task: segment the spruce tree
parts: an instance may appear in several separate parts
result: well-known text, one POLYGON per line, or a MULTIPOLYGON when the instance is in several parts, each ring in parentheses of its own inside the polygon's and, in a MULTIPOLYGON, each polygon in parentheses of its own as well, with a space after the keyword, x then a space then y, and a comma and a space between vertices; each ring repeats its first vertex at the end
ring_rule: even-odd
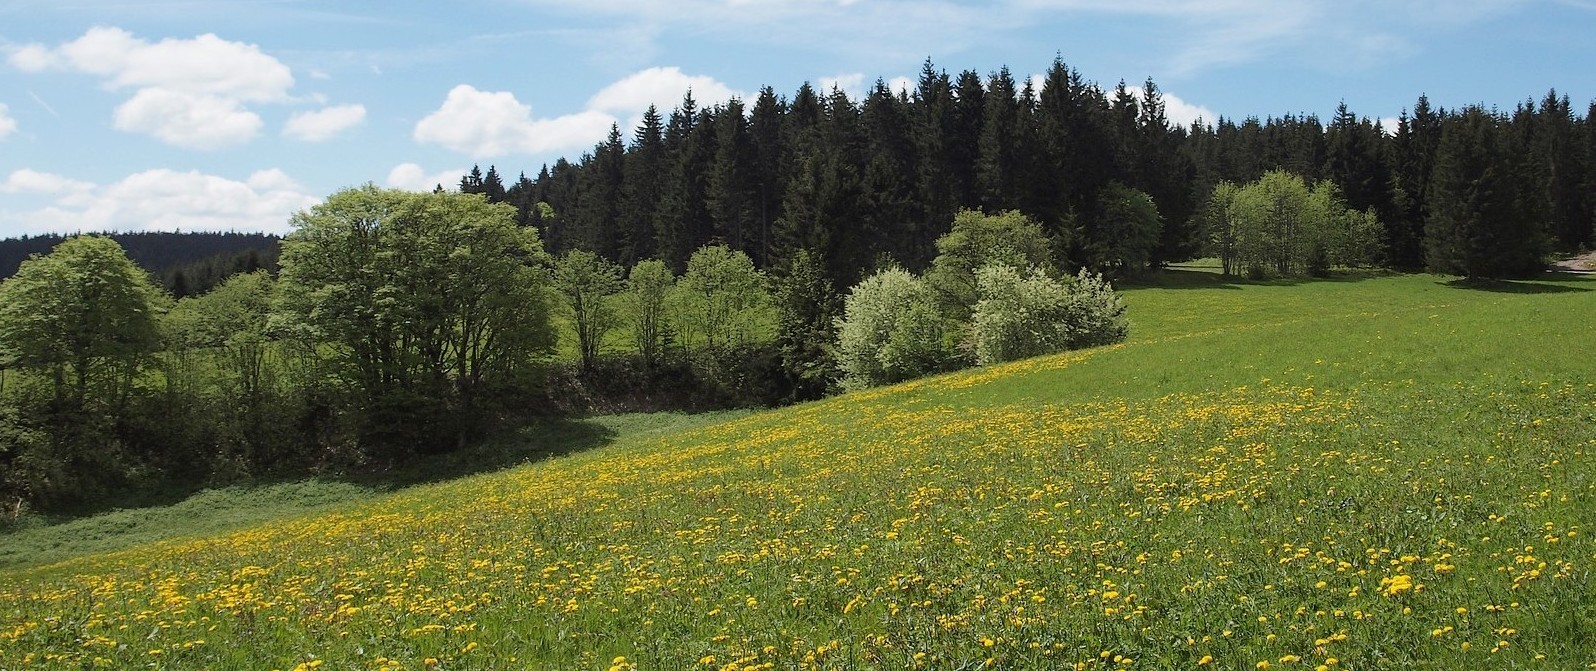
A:
POLYGON ((1523 214, 1504 122, 1499 115, 1472 105, 1444 123, 1428 197, 1429 215, 1426 224, 1426 267, 1433 272, 1457 274, 1470 278, 1498 278, 1525 274, 1537 270, 1540 264, 1540 239, 1533 222, 1523 214))
POLYGON ((713 235, 734 249, 746 252, 750 246, 757 246, 757 234, 755 218, 756 170, 749 125, 742 102, 734 98, 716 112, 713 130, 714 154, 705 194, 706 204, 713 227, 713 235))
POLYGON ((656 107, 650 104, 635 132, 630 149, 625 155, 623 168, 624 174, 620 208, 617 215, 617 260, 624 265, 633 265, 656 254, 656 235, 654 220, 659 204, 665 155, 663 121, 656 107))
POLYGON ((980 208, 986 211, 1000 211, 1020 208, 1022 199, 1020 138, 1023 132, 1021 103, 1015 81, 1008 68, 1004 67, 991 76, 980 138, 977 165, 977 176, 980 198, 980 208))

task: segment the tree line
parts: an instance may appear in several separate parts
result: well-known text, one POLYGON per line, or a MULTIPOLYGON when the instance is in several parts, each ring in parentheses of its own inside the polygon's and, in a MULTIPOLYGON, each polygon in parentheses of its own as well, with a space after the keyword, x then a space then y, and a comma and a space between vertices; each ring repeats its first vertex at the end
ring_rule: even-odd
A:
MULTIPOLYGON (((279 236, 260 233, 143 231, 106 234, 123 248, 134 264, 155 275, 166 289, 179 297, 205 293, 233 274, 261 269, 275 270, 279 236)), ((57 233, 0 240, 0 279, 12 276, 22 262, 32 255, 47 253, 67 237, 57 233)))
POLYGON ((495 167, 473 169, 458 188, 516 206, 520 223, 541 227, 551 253, 583 248, 624 266, 658 257, 679 273, 693 249, 714 241, 747 253, 759 268, 779 271, 801 249, 816 256, 833 287, 850 287, 887 257, 913 272, 926 270, 935 254, 933 243, 960 209, 1024 212, 1041 223, 1066 265, 1127 274, 1200 255, 1216 254, 1211 196, 1221 184, 1245 185, 1282 170, 1312 185, 1328 185, 1344 207, 1378 222, 1378 234, 1359 262, 1399 269, 1499 276, 1533 271, 1545 253, 1589 247, 1596 210, 1596 102, 1582 118, 1555 90, 1506 112, 1474 105, 1454 110, 1435 108, 1423 95, 1390 129, 1341 105, 1327 123, 1312 115, 1201 120, 1185 127, 1170 123, 1158 85, 1100 87, 1057 59, 1039 80, 1017 81, 1007 68, 985 76, 968 70, 952 76, 927 61, 913 90, 896 92, 879 79, 862 100, 805 84, 788 98, 766 86, 754 99, 701 107, 690 94, 669 114, 650 108, 627 140, 618 126, 589 152, 506 182, 495 167), (1471 240, 1477 249, 1502 249, 1502 263, 1463 262, 1458 240, 1471 240), (1494 232, 1475 232, 1468 217, 1495 207, 1512 216, 1480 215, 1477 221, 1494 232))

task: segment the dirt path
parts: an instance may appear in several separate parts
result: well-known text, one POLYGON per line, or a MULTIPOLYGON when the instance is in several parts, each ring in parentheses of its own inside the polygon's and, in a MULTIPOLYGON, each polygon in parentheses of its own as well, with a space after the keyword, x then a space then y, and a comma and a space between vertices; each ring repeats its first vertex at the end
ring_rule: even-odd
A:
POLYGON ((1583 255, 1561 260, 1554 263, 1554 268, 1559 271, 1590 274, 1596 274, 1596 252, 1590 252, 1583 255))

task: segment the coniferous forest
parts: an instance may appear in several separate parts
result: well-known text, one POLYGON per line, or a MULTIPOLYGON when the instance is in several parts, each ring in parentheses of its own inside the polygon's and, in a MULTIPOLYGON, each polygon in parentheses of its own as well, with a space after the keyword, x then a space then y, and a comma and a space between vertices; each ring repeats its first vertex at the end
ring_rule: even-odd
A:
POLYGON ((1441 109, 1421 97, 1388 129, 1342 105, 1329 121, 1305 114, 1171 125, 1156 83, 1103 87, 1056 60, 1038 85, 1003 71, 952 75, 927 62, 913 91, 893 91, 881 80, 861 99, 804 85, 788 96, 765 87, 754 100, 702 107, 689 94, 670 112, 650 108, 636 129, 615 129, 587 154, 508 180, 492 165, 430 195, 359 186, 297 215, 281 248, 214 248, 159 262, 104 237, 74 237, 24 262, 0 287, 0 492, 10 511, 89 509, 119 492, 322 471, 385 468, 461 448, 529 417, 603 410, 775 405, 937 372, 1123 340, 1127 316, 1108 282, 1133 279, 1173 262, 1213 256, 1228 274, 1258 278, 1317 275, 1374 267, 1492 279, 1539 273, 1551 253, 1589 249, 1596 219, 1596 103, 1582 116, 1555 91, 1512 107, 1441 109))

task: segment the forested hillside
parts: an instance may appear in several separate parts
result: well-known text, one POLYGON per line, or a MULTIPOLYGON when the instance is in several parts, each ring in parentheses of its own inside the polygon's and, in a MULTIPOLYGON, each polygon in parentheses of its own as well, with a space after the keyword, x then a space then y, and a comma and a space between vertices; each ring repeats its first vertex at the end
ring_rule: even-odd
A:
MULTIPOLYGON (((149 231, 107 234, 120 245, 134 263, 156 276, 167 289, 178 297, 204 293, 231 275, 262 269, 275 269, 279 240, 277 236, 258 233, 220 232, 180 232, 149 231)), ((49 234, 0 240, 0 280, 12 276, 23 261, 33 254, 46 254, 64 239, 62 235, 49 234)))

